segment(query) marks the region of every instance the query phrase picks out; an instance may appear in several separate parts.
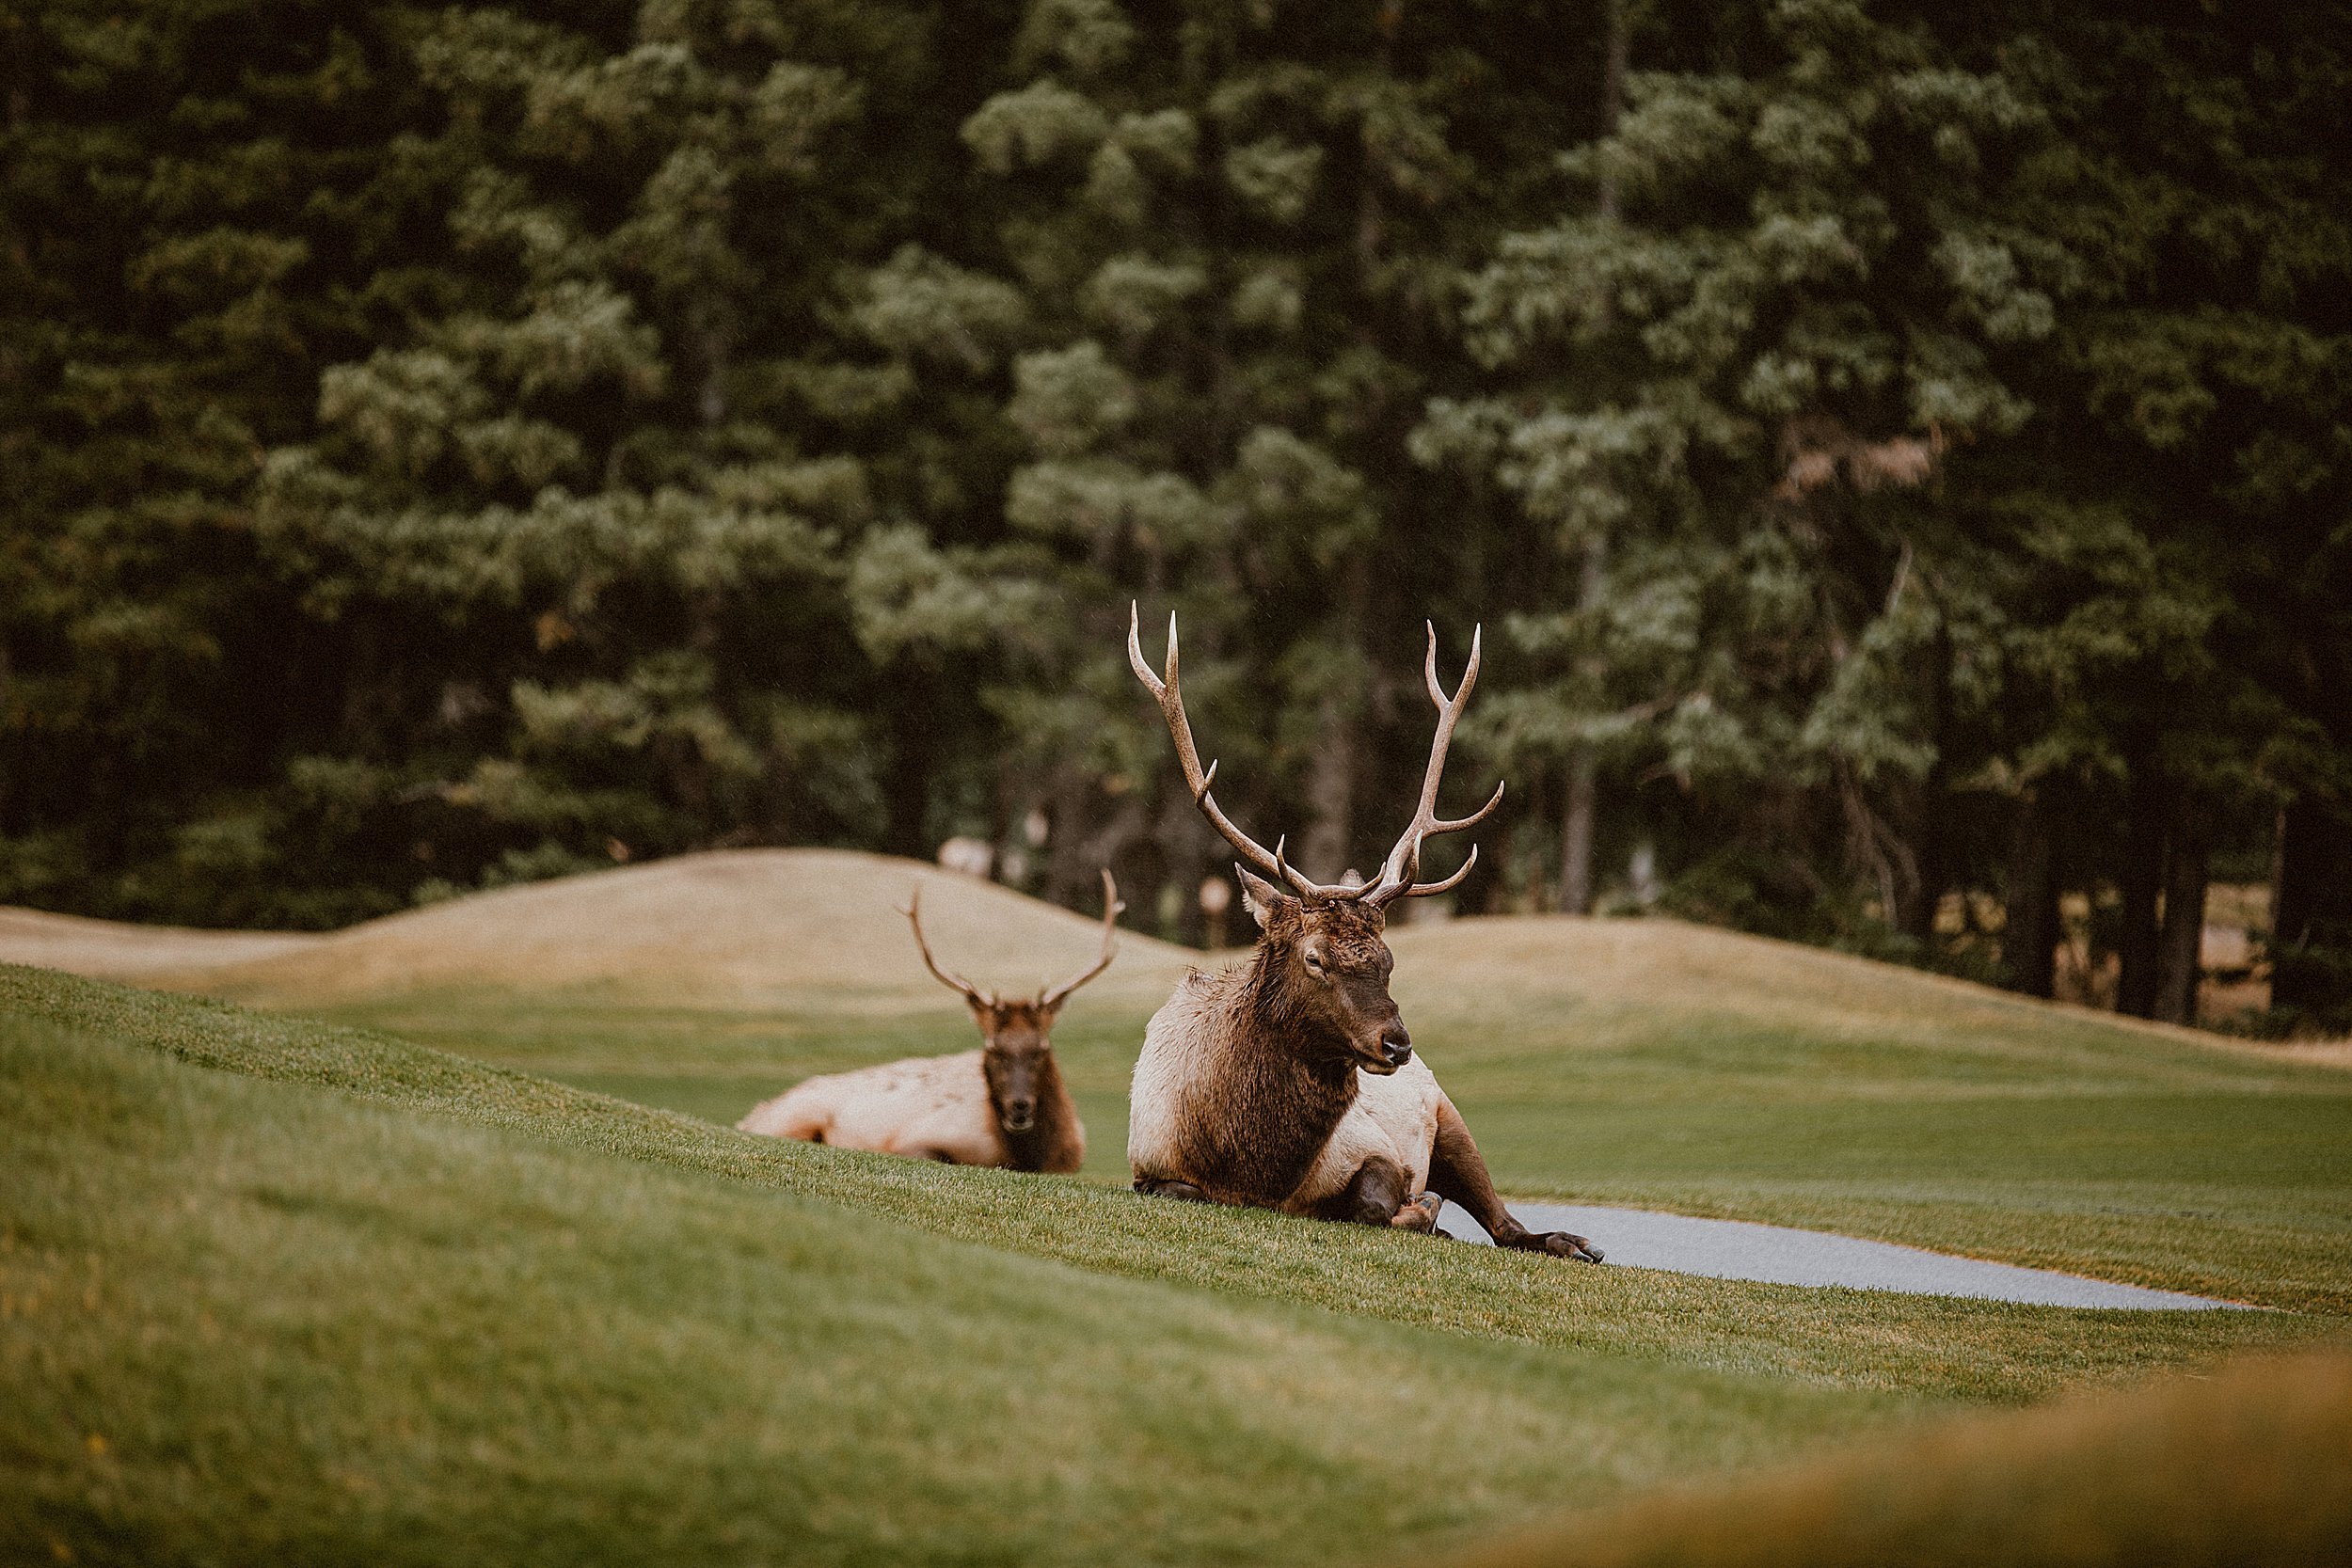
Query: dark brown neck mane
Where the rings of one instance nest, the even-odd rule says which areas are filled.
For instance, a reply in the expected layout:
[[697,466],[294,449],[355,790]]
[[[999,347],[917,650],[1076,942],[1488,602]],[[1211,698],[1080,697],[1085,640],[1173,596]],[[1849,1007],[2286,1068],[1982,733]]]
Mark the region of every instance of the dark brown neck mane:
[[1359,1079],[1344,1038],[1301,1007],[1292,989],[1289,949],[1263,941],[1232,997],[1216,1067],[1205,1091],[1212,1113],[1192,1117],[1193,1167],[1229,1200],[1275,1205],[1296,1188],[1356,1099]]

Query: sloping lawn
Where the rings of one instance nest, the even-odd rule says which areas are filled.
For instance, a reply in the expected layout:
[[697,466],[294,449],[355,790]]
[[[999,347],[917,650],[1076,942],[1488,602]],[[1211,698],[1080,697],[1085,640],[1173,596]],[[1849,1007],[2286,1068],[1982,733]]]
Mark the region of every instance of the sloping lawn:
[[[0,1050],[0,1560],[109,1562],[1285,1562],[1433,1548],[1562,1504],[1758,1460],[1887,1419],[1916,1402],[1804,1382],[1524,1346],[1080,1269],[946,1238],[783,1189],[784,1166],[736,1179],[697,1169],[696,1139],[733,1141],[403,1048],[279,1026],[238,1038],[238,1020],[181,1003],[28,1007],[25,972],[8,972]],[[971,1174],[930,1193],[944,1203],[1012,1184]],[[66,1026],[38,1013],[113,1010],[110,1025]],[[238,1055],[272,1078],[190,1065]],[[1403,1255],[1378,1248],[1359,1264],[1395,1269]]]
[[[1468,1117],[1505,1192],[1825,1228],[2137,1284],[2334,1314],[2352,1312],[2352,1071],[2278,1059],[1834,955],[1661,922],[1470,921],[1399,933],[1397,991],[1417,1041]],[[446,992],[340,1003],[328,1016],[729,1125],[754,1103],[809,1074],[975,1044],[970,1020],[934,989],[913,986],[895,1010],[869,1001],[857,1009],[647,1003],[624,992]],[[1089,1131],[1089,1178],[1124,1184],[1125,1088],[1147,1013],[1080,993],[1057,1031],[1057,1048]]]
[[2330,1337],[2336,1323],[2298,1313],[2103,1313],[1739,1284],[1512,1256],[1426,1239],[1143,1199],[1102,1183],[963,1170],[764,1140],[363,1032],[35,971],[0,968],[0,1558],[98,1560],[1295,1561],[1423,1556],[1485,1532],[1701,1476],[1756,1469],[1968,1400],[2009,1402],[2238,1349]]

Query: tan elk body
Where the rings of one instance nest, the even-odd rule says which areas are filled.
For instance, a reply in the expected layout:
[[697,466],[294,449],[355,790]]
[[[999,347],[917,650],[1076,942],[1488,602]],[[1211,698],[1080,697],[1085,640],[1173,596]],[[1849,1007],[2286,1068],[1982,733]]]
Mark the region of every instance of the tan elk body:
[[1394,960],[1384,938],[1387,905],[1398,897],[1440,894],[1458,884],[1475,863],[1477,850],[1451,879],[1418,881],[1425,840],[1475,826],[1502,800],[1501,785],[1481,810],[1455,821],[1437,816],[1437,800],[1453,731],[1479,673],[1477,637],[1460,687],[1448,698],[1438,678],[1435,627],[1430,630],[1425,682],[1440,715],[1417,812],[1372,883],[1315,884],[1233,826],[1210,793],[1216,765],[1202,768],[1182,703],[1175,622],[1171,616],[1165,675],[1155,675],[1142,655],[1138,627],[1131,610],[1129,661],[1158,701],[1197,807],[1248,863],[1236,865],[1263,933],[1248,965],[1213,974],[1191,972],[1151,1022],[1133,1081],[1128,1153],[1136,1191],[1418,1230],[1433,1229],[1442,1199],[1458,1203],[1502,1245],[1597,1261],[1600,1256],[1582,1236],[1531,1232],[1507,1212],[1463,1119],[1414,1048],[1388,986]]
[[1081,1167],[1086,1147],[1084,1129],[1052,1053],[1049,1031],[1070,993],[1103,971],[1114,957],[1116,918],[1122,908],[1107,870],[1104,875],[1105,906],[1102,954],[1089,970],[1031,998],[1003,999],[938,966],[919,925],[919,892],[907,910],[918,948],[931,974],[963,995],[985,1038],[983,1048],[952,1055],[906,1059],[853,1071],[812,1078],[753,1109],[738,1125],[746,1132],[956,1164],[1067,1174]]

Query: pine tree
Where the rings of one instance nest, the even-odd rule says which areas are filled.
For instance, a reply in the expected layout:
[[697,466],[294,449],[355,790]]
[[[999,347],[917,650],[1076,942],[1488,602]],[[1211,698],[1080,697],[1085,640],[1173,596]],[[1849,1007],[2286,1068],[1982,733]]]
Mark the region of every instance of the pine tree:
[[2352,910],[2337,891],[2352,882],[2352,671],[2345,590],[2344,356],[2352,344],[2340,306],[2351,276],[2346,95],[2352,80],[2342,6],[2216,17],[2198,10],[2065,18],[2056,44],[2068,68],[2060,125],[2064,200],[2048,203],[2036,221],[2078,258],[2080,295],[2040,373],[2042,403],[2068,414],[2046,424],[2017,493],[2036,528],[2026,539],[2055,567],[2101,578],[2058,620],[2047,643],[2056,720],[2038,753],[2073,766],[2064,785],[2091,819],[2072,859],[2119,887],[2120,1006],[2192,1022],[2205,883],[2217,851],[2265,845],[2284,806],[2276,996],[2289,1023],[2352,1020]]
[[318,439],[275,452],[262,495],[267,549],[351,657],[345,712],[328,751],[297,766],[334,773],[356,832],[392,845],[427,889],[566,870],[687,847],[879,831],[883,757],[844,591],[849,551],[877,515],[865,464],[794,438],[812,402],[835,414],[876,392],[839,326],[844,262],[885,245],[903,168],[871,159],[890,129],[866,120],[869,81],[897,88],[918,34],[905,15],[866,8],[708,7],[652,0],[606,34],[500,9],[446,12],[417,38],[418,70],[445,107],[446,128],[420,154],[453,171],[445,240],[423,264],[376,281],[404,309],[385,345],[321,377]]
[[1924,24],[1830,1],[1770,6],[1756,21],[1647,9],[1636,14],[1631,53],[1693,67],[1631,71],[1617,128],[1561,160],[1575,186],[1557,222],[1509,237],[1472,286],[1470,347],[1512,382],[1504,395],[1437,403],[1419,440],[1425,457],[1480,465],[1514,492],[1568,562],[1607,563],[1607,590],[1580,604],[1534,606],[1513,624],[1518,644],[1558,673],[1499,709],[1502,743],[1519,754],[1558,760],[1597,747],[1613,777],[1671,780],[1684,795],[1644,810],[1717,847],[1681,890],[1700,910],[1795,934],[1863,933],[1830,860],[1851,866],[1886,927],[1923,945],[1952,877],[1944,833],[1970,733],[1996,694],[2007,625],[1994,562],[1940,502],[1957,455],[2012,435],[2031,411],[2012,385],[2015,362],[2049,338],[2071,259],[2016,220],[2047,134],[2027,39],[2005,57],[1997,36],[1947,41]]
[[394,5],[346,12],[266,0],[136,0],[126,6],[43,0],[0,18],[8,121],[0,134],[0,896],[103,913],[224,923],[329,923],[385,907],[381,894],[321,889],[285,857],[340,808],[333,781],[288,763],[296,732],[334,693],[333,673],[293,612],[292,595],[257,559],[250,492],[263,449],[306,428],[321,367],[364,345],[377,323],[368,277],[399,266],[421,189],[419,166],[395,141],[418,104],[398,36],[409,13]]
[[1147,19],[1106,3],[1041,0],[1014,40],[1014,79],[965,126],[977,163],[1003,190],[1005,256],[1041,339],[1017,358],[1006,416],[1028,448],[1006,492],[1010,530],[1051,559],[1058,640],[993,698],[1022,751],[1015,792],[1047,804],[1057,828],[1048,890],[1071,894],[1102,860],[1136,853],[1137,883],[1167,888],[1167,919],[1188,919],[1186,893],[1219,859],[1169,775],[1153,717],[1115,658],[1128,594],[1181,610],[1196,710],[1221,736],[1226,793],[1254,818],[1298,823],[1297,863],[1327,879],[1381,848],[1378,809],[1426,749],[1416,705],[1422,619],[1480,597],[1459,570],[1477,546],[1427,501],[1447,487],[1413,468],[1405,448],[1426,392],[1460,372],[1448,330],[1452,280],[1525,180],[1519,163],[1557,119],[1562,67],[1541,8],[1497,8],[1475,19],[1399,4],[1280,15],[1201,4]]

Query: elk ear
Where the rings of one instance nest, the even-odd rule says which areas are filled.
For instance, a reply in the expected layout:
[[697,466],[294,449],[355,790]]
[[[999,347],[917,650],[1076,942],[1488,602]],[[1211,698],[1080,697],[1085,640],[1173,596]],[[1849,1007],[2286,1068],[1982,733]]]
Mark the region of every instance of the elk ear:
[[1234,867],[1243,888],[1245,903],[1263,930],[1270,932],[1277,922],[1295,916],[1299,901],[1237,863]]

